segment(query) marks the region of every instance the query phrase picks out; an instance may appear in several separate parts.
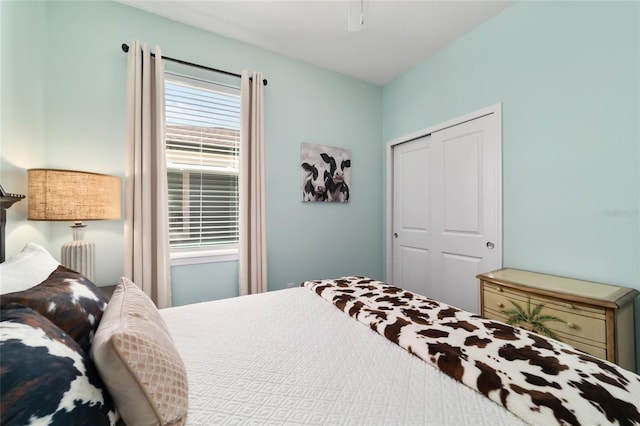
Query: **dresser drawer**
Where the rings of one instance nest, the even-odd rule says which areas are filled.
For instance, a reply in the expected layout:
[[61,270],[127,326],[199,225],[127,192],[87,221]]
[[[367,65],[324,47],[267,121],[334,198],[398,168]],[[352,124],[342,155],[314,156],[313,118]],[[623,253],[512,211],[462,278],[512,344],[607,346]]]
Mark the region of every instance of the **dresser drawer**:
[[580,340],[588,340],[605,344],[607,339],[606,316],[604,309],[597,308],[575,304],[566,303],[562,301],[536,296],[529,296],[525,293],[509,290],[505,290],[499,287],[483,286],[484,309],[500,313],[504,310],[516,309],[510,301],[518,303],[525,310],[530,299],[532,308],[541,303],[545,305],[541,313],[556,316],[566,322],[549,321],[544,324],[550,329],[568,336],[574,336]]
[[532,300],[535,299],[546,305],[555,309],[576,313],[583,315],[591,315],[604,318],[606,315],[606,309],[600,306],[592,305],[587,305],[544,296],[527,292],[527,291],[504,287],[491,283],[483,282],[482,290],[491,291],[497,293],[525,299],[531,295]]
[[[558,332],[558,336],[561,341],[585,352],[603,359],[607,359],[607,349],[604,342],[596,342],[588,340],[579,340],[572,335],[567,335],[557,330],[553,330]],[[487,309],[485,309],[482,315],[486,318],[506,322],[507,320],[507,316],[501,313]]]

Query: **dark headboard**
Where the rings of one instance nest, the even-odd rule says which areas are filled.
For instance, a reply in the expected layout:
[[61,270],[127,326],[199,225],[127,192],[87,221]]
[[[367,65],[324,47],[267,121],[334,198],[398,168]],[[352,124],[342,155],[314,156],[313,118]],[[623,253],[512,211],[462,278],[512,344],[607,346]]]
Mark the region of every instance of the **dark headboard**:
[[2,185],[0,185],[0,263],[5,261],[5,237],[6,215],[6,210],[10,207],[15,203],[25,198],[25,195],[20,194],[8,193],[3,189]]

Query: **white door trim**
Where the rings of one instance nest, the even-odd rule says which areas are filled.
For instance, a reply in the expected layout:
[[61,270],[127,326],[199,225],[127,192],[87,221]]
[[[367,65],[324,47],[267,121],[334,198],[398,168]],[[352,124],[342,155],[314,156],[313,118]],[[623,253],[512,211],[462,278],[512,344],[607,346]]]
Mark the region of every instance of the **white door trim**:
[[[502,146],[502,104],[499,103],[447,121],[413,133],[395,139],[387,143],[386,154],[386,234],[385,238],[386,246],[386,275],[385,280],[390,283],[393,276],[393,263],[392,252],[393,244],[392,240],[393,224],[393,178],[394,174],[393,165],[393,148],[397,145],[417,139],[428,135],[440,130],[450,127],[488,115],[494,114],[495,134],[498,139],[499,146]],[[496,219],[498,223],[496,227],[497,233],[496,238],[499,243],[500,250],[498,257],[499,262],[502,266],[502,191],[502,149],[500,149],[498,155],[498,164],[500,165],[495,172],[499,175],[496,177],[498,196],[495,201],[500,205],[495,206],[497,214]]]

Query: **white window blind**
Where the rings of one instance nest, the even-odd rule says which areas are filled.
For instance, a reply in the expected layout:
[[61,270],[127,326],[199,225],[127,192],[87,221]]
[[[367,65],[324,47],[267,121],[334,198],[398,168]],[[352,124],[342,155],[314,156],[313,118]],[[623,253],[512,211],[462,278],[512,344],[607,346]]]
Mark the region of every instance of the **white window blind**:
[[166,122],[165,127],[167,168],[169,188],[169,236],[171,248],[228,248],[238,246],[238,175],[240,132],[240,90],[210,83],[167,74],[165,78]]

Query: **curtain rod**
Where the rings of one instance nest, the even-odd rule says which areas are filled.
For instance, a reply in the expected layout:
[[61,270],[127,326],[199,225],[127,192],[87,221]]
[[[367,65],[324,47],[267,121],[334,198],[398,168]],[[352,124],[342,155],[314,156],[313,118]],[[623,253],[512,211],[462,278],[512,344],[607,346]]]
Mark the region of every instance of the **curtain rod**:
[[[162,59],[168,60],[177,63],[198,68],[223,74],[240,78],[242,75],[235,73],[210,67],[178,59],[170,57],[163,55]],[[125,53],[129,51],[129,47],[125,42],[120,46]],[[267,79],[263,79],[263,84],[266,86],[268,83]],[[155,57],[155,53],[151,53],[151,56]],[[252,79],[250,76],[250,80]]]

